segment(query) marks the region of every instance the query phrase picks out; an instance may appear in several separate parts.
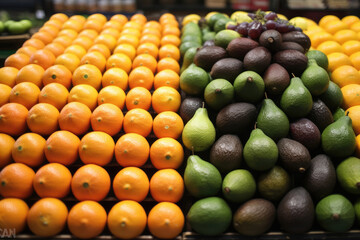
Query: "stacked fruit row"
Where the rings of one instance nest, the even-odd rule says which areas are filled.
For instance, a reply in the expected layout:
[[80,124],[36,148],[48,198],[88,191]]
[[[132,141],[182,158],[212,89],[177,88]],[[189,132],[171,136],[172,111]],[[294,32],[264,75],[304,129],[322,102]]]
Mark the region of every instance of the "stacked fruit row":
[[321,18],[318,24],[311,24],[306,27],[305,33],[309,35],[312,43],[312,48],[319,50],[327,55],[329,64],[328,66],[328,70],[331,74],[331,80],[337,84],[341,89],[343,97],[343,101],[341,106],[348,114],[351,117],[354,130],[357,137],[357,149],[356,156],[360,157],[360,103],[359,99],[360,87],[360,19],[356,16],[346,16],[341,19],[333,15],[328,15]]
[[[92,238],[102,233],[106,225],[114,236],[122,238],[133,238],[143,233],[146,227],[155,237],[172,238],[180,234],[184,225],[184,215],[176,204],[182,197],[184,189],[183,179],[176,170],[182,164],[184,152],[179,140],[183,127],[183,121],[177,113],[182,99],[178,91],[179,84],[180,34],[178,23],[172,14],[163,14],[158,21],[148,21],[144,15],[136,14],[129,19],[122,15],[113,15],[109,21],[103,14],[92,14],[88,18],[78,15],[69,17],[63,14],[55,14],[14,54],[6,58],[5,67],[0,69],[0,88],[2,92],[0,103],[0,143],[1,147],[0,168],[0,193],[3,198],[0,202],[1,214],[0,229],[15,229],[17,235],[27,226],[35,235],[48,237],[58,234],[67,226],[72,234],[80,238]],[[113,194],[120,201],[107,211],[99,202]],[[158,202],[147,215],[141,203],[148,195]],[[71,193],[78,202],[69,210],[63,201]],[[149,160],[156,171],[153,175],[143,170]],[[37,201],[30,207],[22,199]]]
[[[187,191],[196,199],[187,214],[188,223],[194,231],[204,235],[217,235],[232,229],[245,236],[254,236],[266,233],[271,227],[278,226],[280,230],[292,234],[306,233],[314,227],[316,221],[319,227],[329,232],[347,232],[355,223],[355,218],[360,219],[359,202],[353,199],[359,194],[360,169],[360,159],[356,157],[356,138],[354,130],[358,120],[341,109],[343,97],[334,71],[329,78],[327,55],[317,50],[309,50],[311,43],[309,38],[301,29],[286,22],[286,29],[279,26],[284,23],[276,14],[259,11],[254,15],[239,11],[234,19],[223,14],[214,12],[208,15],[202,20],[187,23],[182,29],[183,64],[179,87],[187,94],[180,108],[180,114],[186,123],[182,135],[183,145],[193,153],[188,159],[184,174],[184,180]],[[237,19],[249,21],[246,34],[241,24],[225,29],[227,24]],[[358,81],[354,76],[341,81]],[[266,24],[274,19],[278,25]]]

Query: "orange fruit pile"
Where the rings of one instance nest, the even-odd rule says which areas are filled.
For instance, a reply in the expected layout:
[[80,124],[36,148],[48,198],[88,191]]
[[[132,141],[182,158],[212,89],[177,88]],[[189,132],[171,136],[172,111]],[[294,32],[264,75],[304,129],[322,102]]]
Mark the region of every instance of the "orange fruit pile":
[[[116,238],[134,238],[142,234],[146,226],[156,238],[174,238],[180,234],[184,226],[184,215],[176,203],[181,200],[184,192],[184,182],[177,170],[183,163],[184,152],[179,140],[184,124],[177,112],[182,101],[179,91],[180,29],[175,16],[168,13],[161,15],[159,21],[149,20],[142,14],[136,14],[128,18],[120,13],[108,19],[103,14],[95,13],[86,18],[79,15],[69,16],[59,13],[53,15],[16,53],[8,57],[0,71],[0,88],[3,93],[0,99],[0,189],[1,199],[0,204],[0,229],[15,228],[17,235],[27,227],[37,236],[50,237],[62,232],[65,227],[77,238],[93,238],[101,234],[106,226]],[[99,202],[112,195],[121,201],[107,211]],[[158,202],[147,215],[141,202],[149,196]],[[77,201],[69,210],[62,200],[71,194]],[[108,168],[114,166],[121,170],[112,176]],[[28,200],[32,195],[37,200],[30,207]],[[154,174],[147,172],[148,166],[157,170]]]
[[318,25],[310,26],[305,33],[310,37],[312,44],[312,48],[322,51],[327,55],[329,62],[328,72],[330,72],[331,80],[340,87],[343,95],[343,100],[342,107],[352,120],[353,128],[358,137],[356,138],[357,146],[356,155],[360,158],[360,20],[358,16],[349,15],[342,18],[332,15],[326,15],[320,19]]

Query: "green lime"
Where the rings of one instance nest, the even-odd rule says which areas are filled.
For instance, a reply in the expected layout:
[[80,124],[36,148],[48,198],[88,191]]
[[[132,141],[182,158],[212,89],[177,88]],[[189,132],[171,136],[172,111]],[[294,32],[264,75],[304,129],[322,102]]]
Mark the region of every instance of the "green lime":
[[190,48],[194,47],[198,48],[202,46],[199,42],[189,41],[190,42],[185,42],[181,43],[181,44],[179,48],[181,55],[182,56],[184,56],[185,52]]
[[215,36],[215,45],[222,47],[225,49],[226,49],[228,45],[233,39],[241,37],[239,33],[235,31],[227,29],[226,29],[218,32]]
[[181,38],[181,43],[188,42],[196,42],[200,44],[202,44],[202,40],[201,35],[183,35]]
[[208,26],[212,29],[214,29],[214,26],[217,21],[222,18],[227,18],[224,14],[220,13],[216,13],[214,14],[209,18],[207,22]]
[[209,76],[207,72],[201,68],[196,66],[195,64],[191,64],[188,68],[181,73],[180,78],[180,86],[183,91],[188,94],[193,95],[202,95],[204,91],[205,88],[209,82]]
[[32,26],[32,22],[31,21],[27,19],[24,19],[19,22],[21,23],[25,26],[27,30],[26,31],[30,30]]
[[211,31],[212,32],[208,32],[204,34],[202,38],[203,40],[203,42],[205,42],[209,40],[214,40],[215,38],[216,33]]
[[232,84],[228,81],[225,79],[216,79],[212,81],[206,86],[204,93],[204,98],[206,103],[212,108],[216,110],[219,110],[232,102],[234,97],[234,88]]
[[253,71],[244,71],[235,79],[234,84],[235,93],[238,100],[247,102],[254,103],[258,102],[263,98],[265,90],[265,85],[263,80],[261,76],[257,73]]
[[318,65],[324,69],[327,70],[329,64],[327,56],[322,52],[318,50],[310,50],[305,54],[308,58],[309,59],[315,59]]
[[248,170],[242,169],[238,169],[230,172],[225,176],[223,181],[222,188],[223,194],[225,198],[231,202],[237,203],[241,203],[246,201],[253,197],[256,191],[256,183],[254,178],[252,174]]
[[348,157],[348,158],[342,161],[338,166],[336,170],[337,176],[338,181],[341,187],[347,192],[354,194],[360,194],[360,159],[355,157]]

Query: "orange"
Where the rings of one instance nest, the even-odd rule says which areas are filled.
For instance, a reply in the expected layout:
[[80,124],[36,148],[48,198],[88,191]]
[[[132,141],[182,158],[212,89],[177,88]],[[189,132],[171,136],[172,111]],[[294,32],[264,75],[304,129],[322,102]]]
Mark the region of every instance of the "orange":
[[44,151],[47,160],[51,163],[58,163],[62,164],[66,166],[70,165],[75,162],[78,158],[78,149],[80,142],[79,137],[72,133],[64,130],[60,130],[55,132],[48,137]]
[[352,64],[352,66],[353,66],[358,70],[360,70],[360,51],[357,51],[350,55],[350,60]]
[[164,19],[160,22],[161,24],[164,28],[168,26],[173,26],[178,28],[179,24],[177,20],[172,18],[166,18],[168,19]]
[[67,102],[67,100],[69,93],[68,91],[62,84],[58,83],[50,83],[42,88],[39,95],[38,100],[39,103],[48,103],[52,105],[58,109],[60,112]]
[[86,20],[86,18],[84,16],[80,15],[72,15],[69,19],[69,20],[73,20],[80,23],[84,23]]
[[9,103],[10,96],[12,88],[7,85],[3,84],[0,83],[0,91],[2,94],[0,96],[0,106],[5,105],[3,104]]
[[131,89],[130,90],[126,96],[126,108],[129,110],[137,108],[140,108],[148,111],[151,106],[151,94],[149,90],[143,87],[135,87]]
[[153,93],[152,98],[152,106],[155,111],[155,112],[160,113],[166,111],[170,111],[177,112],[180,106],[181,102],[181,97],[178,91],[172,87],[168,87],[164,86],[165,87],[160,87],[156,89]]
[[78,169],[74,174],[71,182],[71,186],[72,192],[76,198],[80,201],[88,200],[99,201],[103,200],[107,195],[110,189],[111,182],[110,177],[107,171],[103,168],[97,165],[93,164],[86,164]]
[[75,86],[81,84],[87,84],[93,87],[97,90],[99,90],[101,86],[101,82],[102,74],[100,70],[95,66],[91,64],[84,64],[86,65],[81,65],[74,70],[72,77],[72,82],[73,86]]
[[16,198],[25,199],[31,196],[33,192],[33,181],[35,174],[34,170],[26,165],[21,163],[11,163],[3,168],[0,173],[0,183],[1,181],[0,190],[0,195],[5,198]]
[[148,54],[152,55],[155,59],[157,59],[159,51],[158,47],[153,43],[149,42],[145,42],[147,43],[143,43],[138,46],[136,54],[138,55],[143,54]]
[[143,207],[138,203],[134,201],[129,200],[125,200],[115,204],[111,209],[108,214],[107,225],[110,231],[115,237],[123,239],[133,239],[137,237],[143,233],[145,229],[147,221],[147,216],[145,211]]
[[32,46],[25,46],[20,48],[15,52],[17,53],[21,53],[26,55],[30,57],[35,51],[36,53],[37,48],[36,48]]
[[70,190],[72,175],[68,168],[61,164],[57,163],[50,163],[43,166],[37,170],[34,178],[33,185],[35,191],[38,196],[42,198],[48,197],[59,198],[63,198],[69,194]]
[[151,145],[150,150],[150,159],[153,165],[156,169],[176,169],[180,167],[184,159],[184,151],[182,145],[176,140],[172,138],[164,137],[165,138],[160,138],[158,139]]
[[358,22],[360,21],[359,17],[352,15],[348,15],[344,17],[340,20],[349,26],[350,27],[353,23]]
[[136,133],[141,135],[144,137],[146,137],[151,133],[152,129],[153,120],[151,114],[147,111],[143,109],[139,108],[135,108],[130,110],[125,114],[123,122],[123,126],[125,133]]
[[66,53],[59,55],[56,59],[54,65],[63,65],[67,68],[73,73],[75,70],[80,64],[80,60],[78,56],[72,53]]
[[154,206],[150,211],[148,215],[148,227],[151,234],[158,238],[163,238],[168,239],[177,237],[181,233],[183,229],[185,220],[182,211],[176,204],[168,202],[161,202]]
[[79,36],[74,40],[73,40],[72,44],[76,44],[81,46],[85,48],[87,50],[93,45],[94,41],[94,40],[89,37],[85,36]]
[[167,44],[171,44],[177,47],[179,47],[181,43],[181,42],[180,38],[176,35],[170,34],[163,36],[160,41],[160,45],[163,46]]
[[144,43],[152,43],[157,47],[161,46],[160,45],[160,37],[156,36],[158,35],[150,34],[145,34],[147,35],[142,35],[139,41],[139,43],[140,45]]
[[180,174],[176,170],[172,169],[163,169],[158,171],[150,178],[150,192],[155,201],[160,202],[171,202],[175,203],[181,200],[184,192],[184,182]]
[[102,86],[105,87],[112,85],[120,87],[122,90],[126,91],[128,87],[128,75],[123,69],[114,67],[115,68],[111,68],[104,72],[103,76],[102,77]]
[[181,32],[177,26],[171,25],[166,25],[163,27],[162,34],[163,36],[168,35],[174,35],[178,37],[180,37],[181,33]]
[[125,15],[121,14],[117,14],[113,15],[110,19],[111,20],[117,21],[123,25],[128,21],[127,17]]
[[94,238],[102,233],[106,225],[107,215],[105,210],[102,205],[94,201],[83,201],[74,205],[71,209],[69,213],[67,221],[68,227],[70,231],[75,237],[85,239],[89,239]]
[[116,197],[120,200],[132,200],[138,202],[140,202],[144,200],[148,194],[149,190],[149,180],[145,172],[141,169],[137,167],[125,167],[118,172],[114,178],[113,183],[113,190]]
[[357,22],[353,23],[350,27],[350,29],[355,31],[358,32],[360,31],[360,22]]
[[60,112],[60,114],[58,120],[60,129],[69,131],[77,135],[81,135],[85,133],[86,133],[90,126],[90,124],[91,110],[85,104],[78,102],[73,102],[66,104]]
[[57,36],[66,36],[73,40],[79,35],[78,32],[72,29],[64,29],[60,31],[59,32]]
[[97,51],[93,51],[89,52],[83,56],[80,62],[81,65],[86,64],[91,64],[95,66],[102,72],[105,70],[106,60],[105,56],[101,53]]
[[325,24],[325,26],[323,27],[328,33],[333,34],[334,34],[341,30],[347,29],[348,27],[344,22],[337,20],[332,20]]
[[54,55],[56,57],[60,55],[64,52],[65,48],[64,46],[59,43],[53,42],[55,43],[50,43],[45,46],[44,49],[46,49],[52,52]]
[[355,155],[356,157],[360,157],[360,134],[356,136],[356,146]]
[[341,44],[342,44],[347,41],[352,40],[358,40],[357,34],[358,33],[354,31],[349,29],[344,29],[339,31],[334,34],[334,39]]
[[337,68],[332,72],[331,76],[331,80],[335,83],[341,88],[347,85],[352,84],[360,84],[360,74],[358,70],[352,66],[346,65],[344,65]]
[[32,132],[37,133],[44,136],[48,136],[54,132],[58,129],[58,123],[59,111],[57,108],[50,104],[46,103],[38,103],[31,108],[28,113],[27,121],[27,125],[28,127]]
[[132,35],[138,38],[140,38],[141,34],[140,30],[135,28],[127,28],[123,29],[120,33],[120,36],[119,37],[123,35]]
[[14,229],[17,235],[18,234],[20,233],[25,229],[26,225],[26,221],[29,209],[29,208],[26,202],[20,199],[14,198],[5,198],[1,200],[0,201],[0,228],[3,229]]
[[34,33],[31,38],[38,39],[40,40],[46,45],[50,43],[51,43],[54,38],[51,34],[45,31],[37,31],[39,32]]
[[167,57],[175,59],[177,61],[181,60],[180,59],[180,52],[179,48],[174,45],[170,44],[165,44],[167,45],[163,45],[159,50],[159,59],[167,58]]
[[95,88],[87,84],[81,84],[74,86],[70,91],[68,97],[68,103],[73,102],[80,102],[88,106],[91,111],[95,109],[97,105],[98,93]]
[[46,32],[50,34],[53,38],[57,36],[58,35],[60,31],[59,28],[56,27],[51,25],[45,25],[47,26],[42,26],[39,30],[39,32]]
[[11,67],[4,67],[0,68],[0,83],[3,84],[7,85],[10,87],[11,87],[15,86],[16,82],[15,81],[17,74],[19,70],[17,68]]
[[31,167],[37,167],[41,165],[45,160],[44,150],[46,141],[42,136],[36,133],[29,132],[20,136],[15,142],[12,149],[12,157],[15,162],[25,164]]
[[104,166],[110,162],[113,159],[115,143],[112,137],[108,134],[104,132],[98,131],[92,131],[83,136],[80,142],[79,149],[79,154],[81,161],[85,164],[96,164],[100,166]]
[[61,84],[68,89],[71,87],[71,83],[72,75],[71,71],[68,69],[63,65],[53,65],[44,71],[42,78],[42,82],[44,86],[45,86],[51,83],[59,83]]
[[137,67],[141,67],[141,66],[149,68],[153,73],[155,73],[157,66],[157,62],[155,58],[152,55],[148,54],[140,54],[135,57],[132,64],[132,69],[134,69]]
[[42,78],[44,73],[44,69],[40,66],[36,64],[29,64],[20,69],[17,75],[15,80],[16,84],[18,84],[22,82],[31,82],[35,84],[40,88],[42,87]]
[[14,53],[6,58],[4,64],[5,67],[13,67],[19,69],[19,70],[30,62],[30,58],[28,55],[21,53]]
[[147,27],[149,28],[144,28],[142,32],[141,31],[141,36],[149,34],[155,35],[160,38],[161,38],[161,31],[159,29],[155,28]]
[[344,42],[342,45],[343,52],[349,56],[354,53],[360,51],[360,41],[356,40],[351,40]]
[[[122,29],[122,24],[119,22],[114,20],[110,20],[108,21],[103,25],[102,30],[103,31],[107,29],[113,29],[119,31]],[[119,36],[113,36],[116,38]]]
[[99,52],[105,57],[105,59],[109,58],[111,54],[110,50],[109,49],[105,44],[100,43],[92,45],[88,50],[88,53],[90,53],[94,51]]
[[109,49],[112,52],[115,47],[117,43],[117,41],[115,37],[109,34],[102,34],[98,36],[94,41],[95,44],[101,44],[99,43],[106,45]]
[[0,168],[2,168],[11,163],[12,161],[12,148],[15,142],[15,140],[10,136],[6,134],[2,133],[0,133],[0,147],[2,150],[0,153]]
[[27,116],[28,112],[28,109],[22,105],[17,103],[7,103],[0,107],[0,132],[3,133],[13,136],[16,136],[20,135],[25,132],[27,128],[26,121]]
[[156,89],[163,86],[174,87],[172,88],[178,89],[179,87],[180,82],[180,78],[179,74],[174,71],[170,69],[164,69],[156,74],[154,78],[154,88]]
[[147,90],[151,90],[153,86],[154,76],[154,74],[152,70],[146,66],[140,66],[136,67],[130,72],[129,77],[129,85],[130,89],[137,87],[143,87],[147,89]]
[[346,115],[350,117],[352,121],[352,126],[355,133],[355,135],[356,135],[360,134],[360,106],[358,105],[357,105],[349,108],[345,111]]
[[79,32],[83,29],[84,23],[85,22],[81,22],[74,20],[76,19],[69,19],[65,22],[64,22],[61,28],[62,29],[71,29],[77,32]]
[[114,50],[114,54],[118,53],[122,53],[126,55],[132,60],[135,58],[136,54],[136,50],[134,46],[130,44],[126,43],[122,43],[122,44],[117,45]]
[[23,82],[14,86],[10,94],[9,102],[13,103],[17,103],[21,104],[27,108],[29,109],[37,103],[40,92],[40,88],[33,83],[29,82]]
[[333,41],[334,39],[333,35],[325,31],[321,31],[321,32],[314,33],[311,38],[311,45],[313,48],[317,48],[320,44],[326,41]]
[[106,64],[106,69],[109,69],[115,67],[123,69],[126,73],[129,73],[131,69],[132,63],[131,59],[125,54],[121,53],[115,53],[108,58]]
[[65,227],[68,214],[68,210],[65,204],[61,200],[54,198],[42,198],[33,204],[28,213],[27,222],[28,226],[33,233],[37,236],[45,237],[49,237],[54,236],[60,233]]
[[152,20],[144,24],[144,29],[147,28],[152,28],[156,29],[160,31],[162,30],[162,28],[159,22]]
[[334,15],[326,15],[324,16],[320,19],[318,24],[320,27],[324,27],[325,25],[326,24],[331,21],[336,20],[340,20],[340,18]]
[[159,19],[160,23],[163,23],[165,20],[170,19],[176,20],[176,18],[173,14],[169,13],[165,13],[161,15]]
[[165,57],[160,60],[159,61],[157,65],[157,72],[159,72],[166,69],[170,69],[174,71],[178,74],[180,73],[180,66],[177,60],[173,58],[169,57]]
[[124,90],[123,90],[119,87],[112,85],[108,86],[107,86],[101,89],[98,95],[98,105],[100,105],[105,103],[109,103],[113,104],[121,109],[123,109],[125,102],[126,96]]
[[179,115],[175,112],[169,111],[165,111],[160,113],[154,118],[153,127],[154,134],[155,134],[157,138],[161,138],[168,137],[175,139],[178,139],[181,135],[184,125],[183,121]]
[[77,36],[86,36],[92,39],[95,39],[99,34],[98,32],[92,29],[85,29],[80,32],[79,33]]
[[123,29],[129,28],[133,28],[137,29],[141,31],[142,29],[142,25],[140,23],[133,21],[129,21],[127,22],[123,25]]
[[22,47],[29,46],[31,46],[37,49],[41,49],[45,47],[45,45],[41,40],[33,38],[31,38],[27,40],[23,43]]
[[137,48],[139,44],[139,40],[137,36],[130,34],[123,34],[125,35],[121,35],[117,40],[117,44],[116,42],[117,45],[124,44],[129,44],[133,46],[135,48]]
[[37,50],[30,58],[30,63],[37,64],[41,66],[45,70],[54,64],[56,59],[54,54],[50,51],[46,49],[39,49],[41,50]]
[[97,107],[92,113],[91,118],[91,126],[94,131],[101,131],[113,136],[117,134],[121,131],[123,122],[124,115],[120,108],[115,105],[110,103],[105,103],[107,104],[102,104]]
[[71,45],[64,50],[64,53],[71,53],[75,55],[80,59],[85,55],[87,51],[86,50],[83,46],[77,44],[73,44]]
[[[44,26],[50,26],[58,28],[58,29],[61,28],[62,24],[64,23],[63,19],[59,19],[55,18],[56,19],[52,18],[54,19],[50,19],[44,23]],[[65,21],[66,22],[68,19]]]
[[147,21],[147,19],[143,14],[137,13],[135,14],[130,17],[130,21],[134,21],[140,23],[138,24],[144,25]]
[[328,69],[331,73],[332,72],[339,67],[345,65],[352,65],[350,59],[346,54],[337,52],[335,52],[328,55],[328,60],[329,62]]
[[100,13],[94,13],[90,15],[87,19],[88,20],[94,20],[103,24],[105,24],[107,21],[107,17],[104,15]]
[[84,23],[83,28],[84,29],[93,29],[98,32],[99,32],[103,29],[104,23],[93,19],[94,20],[90,19],[89,19]]
[[55,13],[57,14],[53,14],[49,19],[51,20],[56,19],[62,22],[66,22],[64,21],[68,20],[69,17],[65,14],[63,13]]
[[121,136],[116,143],[115,148],[115,157],[120,166],[125,167],[132,166],[136,167],[140,167],[144,165],[147,161],[149,156],[149,151],[150,147],[148,141],[142,136],[138,134],[134,133],[128,133]]
[[51,42],[56,43],[58,43],[62,45],[63,45],[64,48],[66,48],[73,44],[72,43],[74,39],[73,38],[66,35],[62,35],[57,37]]

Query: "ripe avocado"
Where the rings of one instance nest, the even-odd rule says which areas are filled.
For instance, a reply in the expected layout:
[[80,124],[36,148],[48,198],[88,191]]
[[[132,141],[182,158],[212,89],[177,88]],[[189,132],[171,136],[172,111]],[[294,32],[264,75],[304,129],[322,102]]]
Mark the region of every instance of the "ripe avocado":
[[270,64],[272,59],[271,58],[271,54],[270,52],[267,48],[260,46],[249,51],[244,57],[243,64],[244,62],[244,68],[247,70],[253,71],[259,74],[262,74],[267,68]]
[[305,146],[309,151],[313,151],[317,149],[320,145],[321,139],[321,133],[316,125],[310,120],[306,118],[302,118],[295,121],[290,124],[290,134],[292,139],[299,142]]
[[279,51],[273,55],[273,62],[277,63],[284,67],[289,73],[290,74],[295,74],[295,76],[300,76],[301,73],[307,68],[308,60],[306,56],[302,53],[296,50],[291,49],[289,50],[285,50]]
[[241,37],[242,38],[237,38],[232,40],[228,45],[226,49],[230,57],[236,58],[240,60],[243,60],[245,55],[251,50],[259,46],[259,43],[249,38]]
[[206,72],[210,71],[212,67],[215,63],[221,59],[226,57],[227,53],[225,49],[221,47],[217,46],[204,46],[198,50],[194,57],[194,62],[197,66],[203,68]]
[[330,110],[322,100],[318,99],[314,99],[312,108],[308,116],[307,116],[310,120],[314,122],[317,127],[319,128],[320,132],[321,132],[329,125],[334,122],[333,116]]
[[275,63],[271,63],[266,70],[263,75],[263,79],[265,84],[265,89],[266,93],[275,95],[279,95],[282,94],[285,89],[289,86],[290,82],[290,77],[286,69],[279,64]]
[[221,78],[228,80],[232,84],[236,78],[243,70],[243,62],[235,58],[223,58],[215,63],[212,68],[210,74],[212,78],[212,79],[216,79]]

